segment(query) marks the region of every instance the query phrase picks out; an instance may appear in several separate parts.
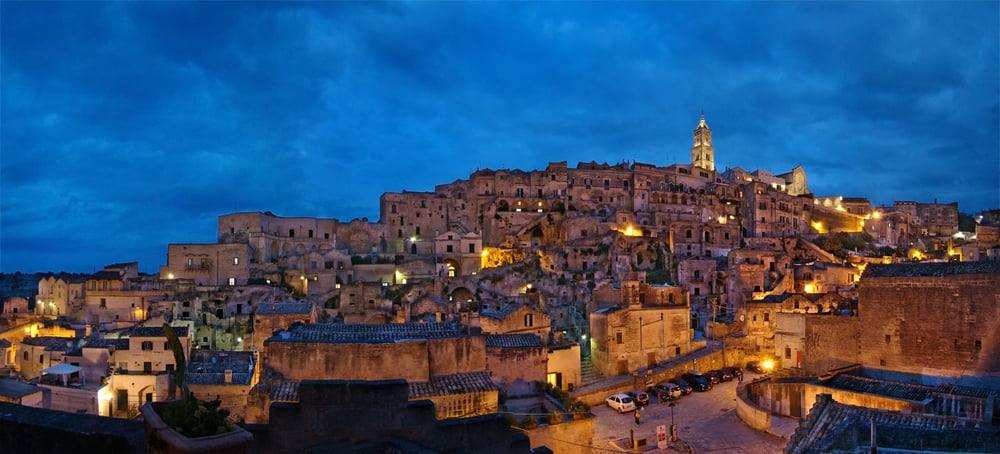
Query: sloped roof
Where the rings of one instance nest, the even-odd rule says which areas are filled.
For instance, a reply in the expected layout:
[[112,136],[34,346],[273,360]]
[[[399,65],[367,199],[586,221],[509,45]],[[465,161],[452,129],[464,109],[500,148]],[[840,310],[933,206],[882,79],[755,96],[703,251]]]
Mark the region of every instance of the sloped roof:
[[310,314],[314,307],[315,306],[311,303],[287,302],[289,303],[262,303],[258,304],[255,310],[255,313],[260,315],[279,314]]
[[457,337],[462,337],[466,335],[462,330],[459,324],[454,322],[442,322],[440,323],[402,323],[380,324],[341,324],[321,323],[313,324],[295,323],[287,330],[279,331],[264,342],[318,342],[341,343],[387,343],[418,339],[433,339]]
[[[131,337],[165,337],[165,333],[162,326],[139,326],[132,329],[130,333]],[[184,326],[172,326],[172,329],[179,338],[188,336],[188,328]]]
[[538,348],[543,347],[541,340],[536,334],[492,334],[485,336],[486,347],[496,347],[509,349],[514,348]]
[[473,372],[434,376],[428,381],[414,381],[408,382],[410,399],[425,397],[442,396],[446,395],[493,391],[498,390],[486,371]]
[[892,277],[940,277],[948,275],[971,274],[1000,274],[1000,262],[990,261],[979,261],[977,262],[955,262],[933,263],[897,264],[869,264],[863,273],[862,282],[867,278]]

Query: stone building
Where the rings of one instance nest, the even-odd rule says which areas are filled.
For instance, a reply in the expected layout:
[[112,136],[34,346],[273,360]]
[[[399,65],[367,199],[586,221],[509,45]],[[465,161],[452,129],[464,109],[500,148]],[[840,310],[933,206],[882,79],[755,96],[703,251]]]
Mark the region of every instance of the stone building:
[[64,356],[78,346],[79,342],[77,339],[62,337],[40,336],[26,338],[18,345],[17,350],[18,358],[17,369],[23,378],[28,379],[39,378],[42,370],[63,362]]
[[545,382],[547,371],[547,351],[542,341],[534,334],[489,334],[485,336],[486,348],[486,369],[494,383],[506,392],[507,396],[512,398],[534,395],[538,394],[539,385]]
[[919,227],[919,234],[923,236],[948,236],[958,232],[958,203],[939,204],[935,198],[934,203],[923,203],[912,201],[895,201],[892,208],[896,211],[906,213],[912,218]]
[[456,323],[409,323],[377,325],[343,324],[295,324],[287,330],[280,331],[264,342],[263,365],[290,380],[339,379],[347,380],[376,380],[405,379],[409,381],[427,381],[430,376],[485,370],[485,345],[483,336],[466,334]]
[[650,368],[660,362],[688,353],[691,349],[690,307],[686,295],[678,287],[650,285],[638,279],[636,275],[620,283],[619,298],[613,304],[594,311],[590,313],[592,363],[605,376],[623,375],[636,370]]
[[184,243],[182,244],[168,244],[167,264],[160,269],[160,279],[189,279],[201,286],[228,286],[247,285],[249,279],[250,251],[247,244],[233,243],[199,244]]
[[197,350],[192,352],[186,368],[185,379],[192,394],[205,401],[221,400],[220,407],[230,411],[229,417],[235,421],[245,420],[249,392],[256,383],[256,352],[236,352]]
[[536,307],[526,304],[497,304],[485,304],[481,311],[480,326],[484,334],[533,334],[544,342],[548,341],[551,328],[551,319],[549,315]]
[[287,329],[296,323],[312,324],[317,322],[318,311],[315,304],[306,302],[283,302],[281,303],[262,303],[257,306],[253,321],[253,328],[251,336],[250,349],[258,351],[263,349],[264,341],[272,336],[278,331]]
[[[114,354],[113,374],[108,385],[113,392],[112,399],[115,416],[123,417],[134,411],[138,406],[148,402],[167,400],[171,397],[171,373],[176,370],[176,362],[162,326],[136,326],[122,335],[127,337],[128,348],[117,347]],[[186,359],[190,356],[191,344],[191,331],[186,327],[174,326],[173,329],[181,344]]]
[[997,383],[1000,377],[1000,304],[1000,262],[953,262],[916,264],[868,265],[859,283],[858,310],[863,328],[858,339],[859,362],[868,368],[909,375],[918,380],[938,380],[940,376],[959,384]]
[[35,307],[35,313],[39,315],[50,315],[54,316],[69,315],[80,309],[85,303],[85,286],[86,278],[81,275],[49,275],[39,281]]

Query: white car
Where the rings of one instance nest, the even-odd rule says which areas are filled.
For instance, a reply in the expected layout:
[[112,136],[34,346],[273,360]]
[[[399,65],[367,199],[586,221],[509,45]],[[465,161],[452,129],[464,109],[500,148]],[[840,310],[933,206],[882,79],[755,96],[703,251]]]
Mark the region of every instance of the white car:
[[616,410],[620,413],[624,413],[634,411],[636,407],[635,401],[629,396],[623,393],[619,393],[610,396],[606,398],[606,402],[609,407]]

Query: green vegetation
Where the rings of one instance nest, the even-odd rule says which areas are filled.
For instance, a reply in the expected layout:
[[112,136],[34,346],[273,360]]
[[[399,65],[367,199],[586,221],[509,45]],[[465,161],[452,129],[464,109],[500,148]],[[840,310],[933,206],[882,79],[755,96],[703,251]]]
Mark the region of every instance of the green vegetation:
[[175,379],[178,386],[181,390],[181,399],[164,404],[158,413],[165,423],[182,435],[193,438],[219,434],[234,430],[233,424],[226,419],[230,412],[225,409],[220,409],[221,401],[204,402],[194,397],[190,392],[186,383],[185,370],[186,361],[182,346],[175,332],[168,323],[163,323],[163,330],[173,353],[176,365],[175,370]]
[[667,270],[657,269],[656,270],[646,271],[646,282],[650,284],[655,284],[659,285],[666,284],[670,282],[670,274]]
[[862,233],[854,235],[844,232],[835,232],[837,233],[826,234],[818,236],[814,241],[815,244],[824,250],[831,253],[840,258],[846,258],[848,251],[857,251],[861,253],[870,252],[876,252],[872,244],[873,238],[868,233]]

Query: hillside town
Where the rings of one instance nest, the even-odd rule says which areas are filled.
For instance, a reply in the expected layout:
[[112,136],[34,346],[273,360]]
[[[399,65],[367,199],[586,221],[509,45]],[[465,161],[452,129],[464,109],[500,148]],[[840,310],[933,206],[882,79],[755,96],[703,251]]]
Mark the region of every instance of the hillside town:
[[[875,448],[985,452],[1000,450],[1000,208],[974,214],[966,224],[956,202],[899,201],[877,207],[861,194],[813,194],[803,166],[780,170],[716,168],[711,129],[703,115],[692,132],[691,162],[663,166],[646,163],[553,162],[541,170],[483,169],[427,192],[384,192],[379,201],[379,220],[315,218],[305,213],[238,212],[218,215],[216,243],[168,243],[157,274],[145,274],[127,257],[92,274],[19,275],[30,295],[6,298],[0,332],[1,420],[40,436],[38,453],[79,442],[150,452],[149,410],[189,396],[225,409],[238,440],[215,452],[593,452],[598,449],[699,451],[671,419],[642,427],[635,403],[670,404],[694,398],[679,389],[702,381],[736,383],[730,392],[741,424],[766,435],[781,420],[795,421],[782,443],[786,452],[874,452]],[[616,410],[636,414],[613,440],[595,435]],[[42,422],[55,418],[44,410],[69,415],[59,427]]]

